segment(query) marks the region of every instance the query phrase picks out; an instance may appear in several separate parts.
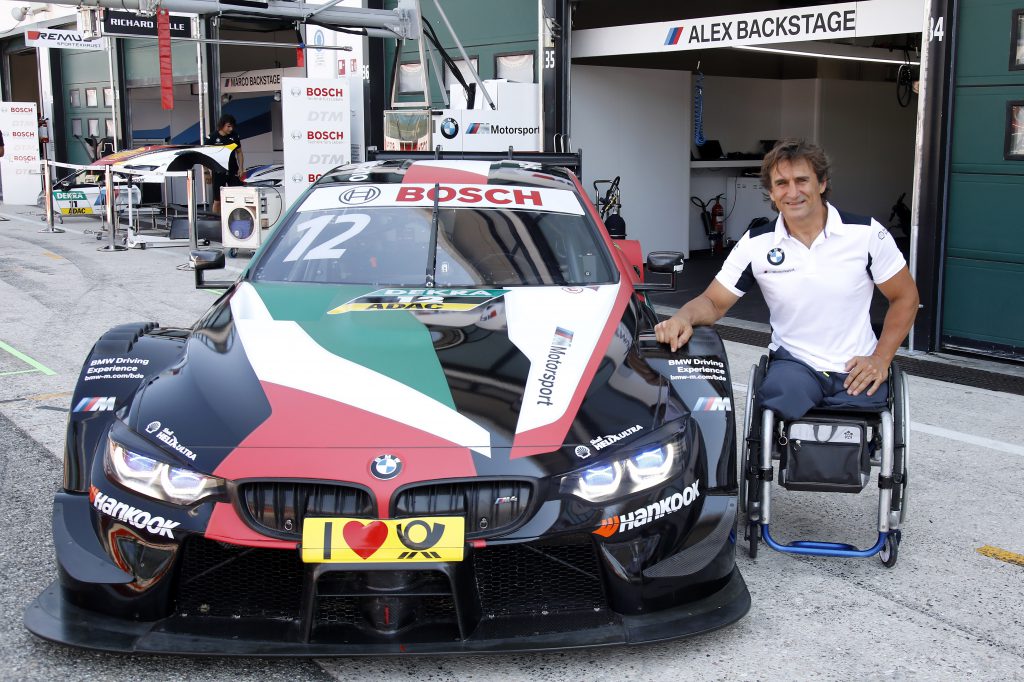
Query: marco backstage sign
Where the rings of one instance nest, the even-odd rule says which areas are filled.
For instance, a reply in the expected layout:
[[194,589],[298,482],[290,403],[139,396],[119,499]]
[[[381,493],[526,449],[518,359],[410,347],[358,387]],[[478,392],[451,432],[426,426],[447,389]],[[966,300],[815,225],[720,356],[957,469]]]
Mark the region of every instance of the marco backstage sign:
[[[102,33],[106,35],[157,38],[157,21],[155,16],[147,17],[125,11],[106,9],[103,16]],[[192,21],[188,16],[172,15],[168,18],[170,22],[170,38],[193,38]]]

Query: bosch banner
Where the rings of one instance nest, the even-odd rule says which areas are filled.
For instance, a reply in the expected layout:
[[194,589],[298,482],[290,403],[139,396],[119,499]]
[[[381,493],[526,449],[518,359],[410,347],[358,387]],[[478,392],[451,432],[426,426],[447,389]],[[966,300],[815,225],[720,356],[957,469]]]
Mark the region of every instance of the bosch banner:
[[4,155],[0,160],[0,178],[3,188],[3,201],[7,204],[30,205],[35,203],[41,188],[42,175],[40,169],[37,110],[34,102],[0,102],[0,130],[3,134],[4,142]]
[[284,149],[284,171],[285,201],[289,206],[305,189],[325,172],[337,166],[349,163],[351,158],[350,133],[350,108],[347,78],[331,79],[282,78],[282,120],[285,126],[283,133]]

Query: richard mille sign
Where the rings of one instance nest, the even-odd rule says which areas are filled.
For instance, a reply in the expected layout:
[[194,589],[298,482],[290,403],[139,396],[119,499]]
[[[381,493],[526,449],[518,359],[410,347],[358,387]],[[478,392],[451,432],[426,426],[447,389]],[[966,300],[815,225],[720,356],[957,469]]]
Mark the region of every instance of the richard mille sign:
[[[104,35],[114,35],[140,37],[157,37],[156,16],[144,16],[126,11],[106,9],[103,16],[102,31]],[[192,38],[192,23],[189,17],[177,15],[169,16],[170,24],[170,34],[172,38]]]

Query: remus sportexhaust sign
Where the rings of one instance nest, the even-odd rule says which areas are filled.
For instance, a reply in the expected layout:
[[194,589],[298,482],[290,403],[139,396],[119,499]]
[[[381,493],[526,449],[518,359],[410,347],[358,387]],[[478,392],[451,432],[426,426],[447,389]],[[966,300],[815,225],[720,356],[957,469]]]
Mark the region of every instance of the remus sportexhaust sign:
[[[103,18],[102,31],[104,35],[115,35],[153,37],[157,37],[156,16],[147,17],[125,11],[106,9]],[[191,21],[188,17],[172,15],[169,17],[170,23],[170,34],[172,38],[192,38],[192,32]]]

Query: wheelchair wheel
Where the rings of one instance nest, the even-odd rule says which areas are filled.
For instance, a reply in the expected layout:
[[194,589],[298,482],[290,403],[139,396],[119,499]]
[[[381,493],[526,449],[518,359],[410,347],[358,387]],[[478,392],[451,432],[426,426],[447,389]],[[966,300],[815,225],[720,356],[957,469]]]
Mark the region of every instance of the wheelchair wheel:
[[741,455],[739,459],[738,484],[738,509],[743,514],[747,513],[747,502],[749,485],[748,476],[749,461],[751,452],[750,441],[753,436],[751,428],[754,421],[753,417],[754,397],[758,382],[758,365],[753,365],[748,381],[744,415],[743,439],[741,445]]
[[755,523],[748,523],[745,537],[748,541],[748,553],[751,559],[756,559],[758,554],[759,545],[761,537],[761,528],[759,524]]
[[911,443],[911,433],[908,379],[906,373],[896,367],[893,372],[893,407],[895,427],[894,462],[893,471],[901,476],[901,484],[893,490],[892,510],[899,512],[901,525],[905,521],[908,502],[908,467]]
[[897,530],[890,533],[887,537],[883,546],[879,552],[878,556],[884,567],[891,568],[896,565],[898,558],[898,551],[901,540],[901,532]]

